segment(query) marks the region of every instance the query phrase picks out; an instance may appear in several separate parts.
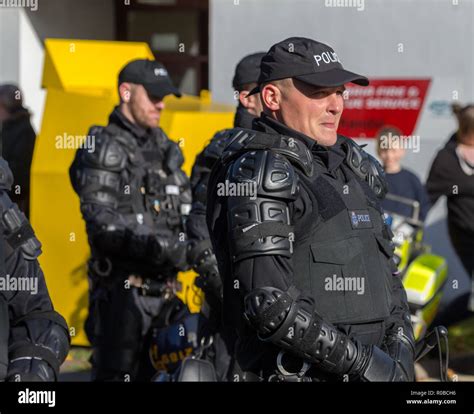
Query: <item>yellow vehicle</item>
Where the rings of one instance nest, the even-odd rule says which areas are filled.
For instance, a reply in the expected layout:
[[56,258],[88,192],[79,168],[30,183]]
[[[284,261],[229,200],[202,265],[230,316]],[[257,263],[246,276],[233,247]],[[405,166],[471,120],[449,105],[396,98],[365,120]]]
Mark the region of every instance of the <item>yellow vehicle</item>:
[[419,219],[420,206],[418,201],[388,193],[386,198],[411,207],[413,216],[408,217],[387,211],[388,219],[394,234],[395,256],[399,270],[402,274],[403,282],[407,295],[416,340],[424,337],[428,328],[433,321],[439,308],[443,287],[447,279],[448,266],[445,258],[431,253],[431,248],[423,242],[423,223]]

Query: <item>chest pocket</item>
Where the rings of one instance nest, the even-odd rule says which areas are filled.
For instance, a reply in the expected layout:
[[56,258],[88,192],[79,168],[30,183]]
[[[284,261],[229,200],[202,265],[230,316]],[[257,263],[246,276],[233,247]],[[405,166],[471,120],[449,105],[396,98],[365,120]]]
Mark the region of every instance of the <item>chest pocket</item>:
[[[382,263],[379,259],[380,251],[373,235],[368,235],[369,243],[363,243],[361,237],[349,237],[344,239],[311,244],[310,270],[311,274],[310,281],[311,291],[316,303],[316,310],[325,318],[333,323],[363,323],[384,320],[389,314],[390,299],[387,272],[382,270]],[[375,261],[367,258],[371,255],[375,257]]]
[[158,195],[163,186],[163,183],[166,179],[166,174],[163,172],[160,174],[159,170],[154,169],[150,169],[146,171],[144,177],[144,181],[146,192],[147,194]]

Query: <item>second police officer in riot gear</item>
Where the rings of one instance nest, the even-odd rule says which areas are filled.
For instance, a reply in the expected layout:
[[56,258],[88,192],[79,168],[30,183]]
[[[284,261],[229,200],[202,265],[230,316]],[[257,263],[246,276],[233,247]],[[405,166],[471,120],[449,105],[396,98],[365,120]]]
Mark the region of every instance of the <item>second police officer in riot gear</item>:
[[414,377],[414,341],[405,292],[393,261],[392,234],[385,222],[380,202],[386,190],[382,169],[379,164],[351,139],[336,133],[343,108],[344,84],[351,82],[364,86],[369,84],[367,78],[345,70],[333,48],[310,39],[295,37],[276,43],[262,59],[257,91],[261,94],[264,112],[253,124],[253,130],[235,128],[227,132],[227,145],[209,180],[207,217],[212,241],[224,287],[224,320],[239,334],[235,357],[245,374],[241,380],[311,380],[412,381]]
[[91,250],[91,258],[89,262],[90,296],[89,318],[86,322],[86,331],[93,348],[93,379],[98,380],[112,380],[143,379],[147,351],[144,347],[144,339],[152,320],[158,313],[166,297],[175,290],[178,270],[187,268],[183,218],[189,211],[191,204],[191,193],[189,181],[182,169],[183,157],[179,146],[168,138],[158,124],[164,106],[163,98],[170,94],[180,97],[180,93],[172,83],[165,68],[156,61],[136,60],[127,64],[119,74],[120,105],[112,111],[107,127],[93,127],[90,133],[96,140],[94,153],[79,149],[70,171],[72,183],[81,200],[81,211],[85,221]]
[[[191,181],[193,196],[192,208],[187,221],[187,227],[190,244],[189,260],[199,275],[195,283],[204,290],[206,299],[202,308],[202,312],[209,320],[208,329],[214,333],[214,363],[218,379],[224,380],[232,377],[231,357],[235,341],[235,334],[223,325],[221,312],[222,302],[222,284],[218,272],[216,259],[213,253],[206,221],[207,189],[210,172],[220,156],[226,144],[227,131],[219,131],[197,157],[192,170]],[[265,53],[255,53],[246,56],[240,60],[236,67],[232,83],[238,103],[234,120],[234,127],[251,128],[252,121],[261,114],[262,107],[259,94],[248,96],[249,92],[257,86],[257,82],[260,72],[260,61]]]

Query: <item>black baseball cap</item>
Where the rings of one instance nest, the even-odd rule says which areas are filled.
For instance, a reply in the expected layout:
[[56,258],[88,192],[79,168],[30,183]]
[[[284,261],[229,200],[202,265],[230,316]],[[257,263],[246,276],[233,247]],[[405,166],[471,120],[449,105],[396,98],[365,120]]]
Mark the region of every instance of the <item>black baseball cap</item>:
[[236,67],[235,72],[232,83],[233,88],[236,90],[240,90],[244,84],[257,83],[260,73],[260,66],[262,57],[265,56],[265,52],[260,52],[252,54],[246,56],[240,60]]
[[153,60],[139,59],[128,62],[120,72],[118,78],[118,84],[126,82],[143,85],[143,86],[150,96],[163,98],[167,95],[172,94],[178,97],[182,96],[180,92],[173,84],[165,67],[160,63]]
[[253,94],[260,91],[260,86],[270,81],[288,78],[294,78],[312,85],[324,87],[336,87],[351,82],[363,86],[369,85],[369,80],[364,76],[351,72],[344,69],[337,55],[331,47],[323,43],[311,39],[300,37],[291,37],[280,42],[272,46],[262,59],[260,67],[260,75],[258,81],[258,86],[252,90],[249,94]]

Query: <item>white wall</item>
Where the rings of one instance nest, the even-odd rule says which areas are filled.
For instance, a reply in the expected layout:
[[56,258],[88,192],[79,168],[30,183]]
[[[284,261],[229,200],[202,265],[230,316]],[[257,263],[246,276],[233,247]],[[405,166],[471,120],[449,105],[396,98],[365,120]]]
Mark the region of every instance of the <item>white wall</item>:
[[19,78],[19,38],[18,34],[19,16],[18,9],[0,9],[0,83],[14,82],[18,82]]
[[44,54],[43,45],[34,30],[31,23],[24,10],[20,10],[19,15],[19,24],[18,28],[19,34],[19,79],[18,83],[23,91],[26,106],[32,111],[32,124],[34,129],[39,133],[41,125],[46,93],[41,87],[43,63],[44,63]]

